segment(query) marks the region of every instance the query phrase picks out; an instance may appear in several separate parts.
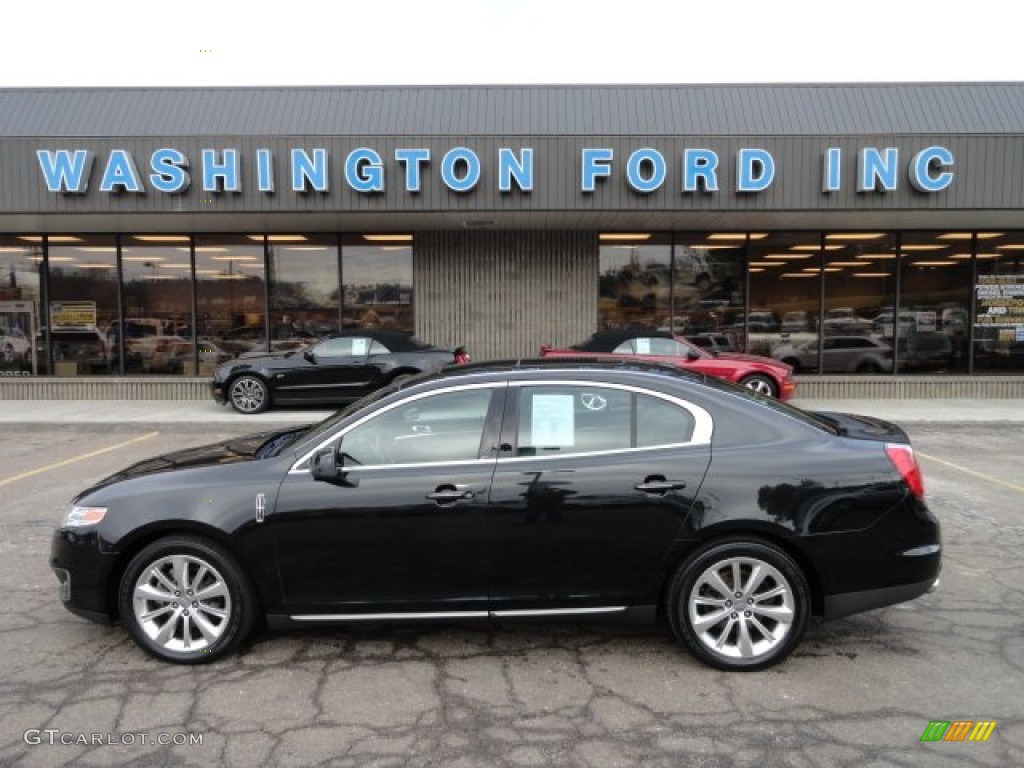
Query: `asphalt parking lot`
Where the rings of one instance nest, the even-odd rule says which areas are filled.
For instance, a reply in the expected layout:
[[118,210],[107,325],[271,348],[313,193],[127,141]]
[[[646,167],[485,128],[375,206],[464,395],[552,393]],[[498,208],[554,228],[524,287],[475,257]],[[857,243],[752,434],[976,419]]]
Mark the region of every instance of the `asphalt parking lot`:
[[[160,425],[0,425],[0,766],[116,765],[433,766],[1003,766],[1024,764],[1024,483],[1021,424],[918,424],[908,427],[923,467],[930,506],[943,523],[945,553],[941,589],[911,603],[811,627],[798,651],[785,664],[757,674],[727,674],[705,668],[676,645],[666,628],[586,624],[358,628],[255,636],[239,654],[215,665],[188,668],[162,664],[141,653],[120,628],[101,628],[63,610],[47,561],[51,529],[73,493],[133,460],[253,430],[251,421],[233,423]],[[929,721],[997,721],[988,742],[920,742]]]

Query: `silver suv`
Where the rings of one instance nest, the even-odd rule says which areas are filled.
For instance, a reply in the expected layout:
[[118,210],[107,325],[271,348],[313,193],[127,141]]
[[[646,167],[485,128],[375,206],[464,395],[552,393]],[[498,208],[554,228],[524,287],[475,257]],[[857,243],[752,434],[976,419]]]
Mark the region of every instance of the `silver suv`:
[[[822,373],[876,373],[891,372],[893,368],[893,349],[888,344],[866,336],[828,336],[824,338],[822,368]],[[772,351],[772,357],[792,366],[795,372],[818,370],[818,344],[816,340],[797,345],[785,343],[776,346]]]

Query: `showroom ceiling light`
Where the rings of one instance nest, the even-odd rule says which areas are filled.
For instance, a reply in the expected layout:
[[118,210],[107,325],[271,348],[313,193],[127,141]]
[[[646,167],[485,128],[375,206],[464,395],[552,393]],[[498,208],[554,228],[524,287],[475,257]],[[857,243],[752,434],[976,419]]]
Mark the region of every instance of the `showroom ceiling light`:
[[751,240],[761,240],[768,237],[768,233],[715,233],[707,235],[707,239],[713,241],[729,240],[734,241],[743,241],[749,238]]
[[873,233],[869,232],[865,233],[850,232],[848,233],[832,233],[826,234],[826,239],[831,240],[854,241],[868,241],[880,239],[885,237],[886,233]]
[[[71,236],[60,236],[54,235],[49,237],[49,243],[63,243],[82,242],[82,238]],[[43,236],[19,236],[18,239],[29,242],[38,243],[43,242]]]
[[976,233],[964,232],[952,232],[939,235],[937,239],[948,240],[970,240],[974,233],[979,240],[992,239],[1002,236],[1006,233],[1000,232],[980,232]]

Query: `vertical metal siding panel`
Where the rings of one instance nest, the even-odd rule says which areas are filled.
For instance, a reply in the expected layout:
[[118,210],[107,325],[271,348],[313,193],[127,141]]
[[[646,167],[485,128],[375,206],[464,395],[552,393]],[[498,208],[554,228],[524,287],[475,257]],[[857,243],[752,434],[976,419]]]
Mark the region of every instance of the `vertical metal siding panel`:
[[[476,360],[533,356],[543,342],[564,343],[582,338],[593,330],[596,308],[597,240],[591,233],[531,232],[429,232],[418,235],[414,273],[417,289],[416,303],[417,335],[440,344],[465,343]],[[568,339],[551,338],[556,333],[571,334]],[[464,291],[451,291],[452,284],[464,285]],[[577,290],[589,282],[591,290]]]

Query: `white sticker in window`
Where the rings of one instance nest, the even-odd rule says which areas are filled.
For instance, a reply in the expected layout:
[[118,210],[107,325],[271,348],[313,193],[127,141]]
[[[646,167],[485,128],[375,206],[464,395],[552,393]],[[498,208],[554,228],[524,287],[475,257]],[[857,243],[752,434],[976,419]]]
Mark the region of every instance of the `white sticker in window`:
[[365,338],[352,338],[352,355],[357,356],[367,355],[368,353],[369,340]]
[[533,447],[573,446],[575,437],[574,418],[574,397],[568,394],[550,395],[535,394],[532,398],[532,419],[531,426]]
[[638,354],[651,354],[651,340],[648,338],[635,338],[636,352]]

